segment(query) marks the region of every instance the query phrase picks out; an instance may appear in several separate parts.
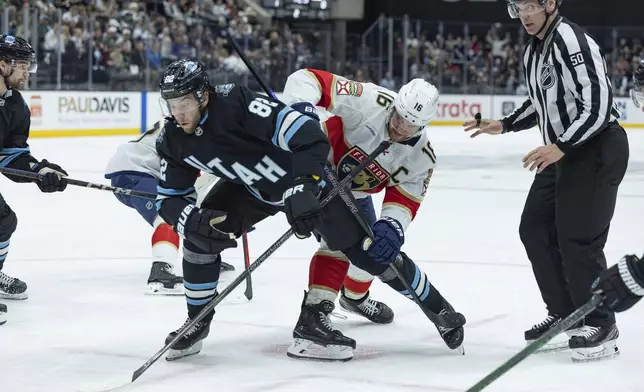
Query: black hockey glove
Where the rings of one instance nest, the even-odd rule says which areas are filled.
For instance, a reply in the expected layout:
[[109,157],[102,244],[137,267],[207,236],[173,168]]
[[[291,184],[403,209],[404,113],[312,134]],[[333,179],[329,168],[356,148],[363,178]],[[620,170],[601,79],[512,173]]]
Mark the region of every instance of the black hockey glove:
[[593,283],[592,292],[602,291],[606,299],[600,305],[600,309],[622,312],[627,310],[637,303],[644,295],[644,275],[640,259],[634,255],[626,255],[616,264],[612,266],[601,274],[599,278]]
[[238,247],[234,233],[223,232],[215,227],[226,220],[226,213],[206,208],[200,209],[191,204],[184,208],[180,218],[176,225],[175,230],[186,239],[201,249],[208,254],[218,254],[225,249]]
[[305,238],[309,237],[316,227],[321,224],[322,218],[321,206],[318,197],[320,190],[318,180],[312,177],[299,177],[294,182],[293,186],[285,191],[283,197],[285,211],[288,221],[298,238]]
[[65,191],[67,184],[65,177],[69,174],[58,165],[49,162],[45,159],[44,159],[32,167],[32,170],[36,172],[42,176],[40,180],[36,180],[36,183],[41,191],[47,193]]

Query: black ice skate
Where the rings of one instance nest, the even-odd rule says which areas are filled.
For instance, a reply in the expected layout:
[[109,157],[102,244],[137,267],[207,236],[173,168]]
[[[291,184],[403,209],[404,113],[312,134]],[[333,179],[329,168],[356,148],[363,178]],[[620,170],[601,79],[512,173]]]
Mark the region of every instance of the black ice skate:
[[304,299],[302,303],[300,316],[293,332],[294,343],[287,349],[287,355],[294,358],[318,360],[323,361],[350,361],[353,357],[353,350],[356,346],[355,340],[345,336],[338,330],[334,328],[329,318],[330,313],[334,310],[335,306],[333,302],[325,300],[315,305],[305,305],[307,295],[305,294]]
[[20,300],[26,299],[28,298],[27,289],[27,285],[20,280],[9,276],[0,271],[0,298]]
[[153,262],[148,280],[147,294],[152,295],[184,295],[183,278],[172,273],[172,264],[156,261],[158,262]]
[[[535,352],[538,353],[555,352],[569,349],[568,348],[568,339],[576,333],[578,332],[583,322],[583,321],[573,325],[564,333],[557,335]],[[546,333],[549,329],[559,324],[564,318],[556,314],[549,314],[543,321],[537,324],[533,325],[531,329],[525,331],[524,335],[526,342],[528,345]]]
[[[172,361],[189,356],[198,354],[201,350],[203,346],[202,341],[208,336],[211,322],[213,316],[209,315],[195,325],[173,345],[166,356],[166,361]],[[165,343],[168,344],[175,338],[181,329],[192,321],[189,317],[186,322],[178,329],[170,333],[166,338]]]
[[[465,354],[463,345],[464,337],[464,327],[452,328],[448,328],[436,325],[436,327],[442,338],[447,346],[452,350],[457,350],[461,355]],[[452,306],[447,300],[443,298],[443,309],[438,313],[442,315],[457,313]]]
[[232,265],[225,262],[221,261],[221,273],[226,272],[231,272],[235,271],[235,267]]
[[344,288],[342,288],[341,295],[339,301],[340,306],[345,310],[352,313],[362,316],[375,323],[384,324],[392,323],[394,316],[394,314],[391,308],[382,302],[376,301],[370,298],[369,291],[361,300],[355,300],[348,298],[345,294]]
[[7,319],[7,309],[6,305],[0,303],[0,325],[2,325],[6,323]]
[[618,327],[614,324],[607,327],[596,327],[587,325],[581,328],[569,341],[569,347],[572,351],[571,357],[573,362],[585,362],[594,361],[616,357],[620,354],[617,344],[617,339],[619,335]]

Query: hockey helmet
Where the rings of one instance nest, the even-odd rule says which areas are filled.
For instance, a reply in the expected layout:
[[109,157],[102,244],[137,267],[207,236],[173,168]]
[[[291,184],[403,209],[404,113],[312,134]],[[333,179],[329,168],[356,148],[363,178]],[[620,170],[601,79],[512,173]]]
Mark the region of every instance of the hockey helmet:
[[20,37],[12,35],[0,35],[0,60],[7,62],[14,68],[25,64],[26,70],[30,73],[35,73],[37,70],[37,65],[35,52],[30,44],[24,39]]
[[[198,106],[202,105],[204,101],[204,92],[208,89],[210,85],[207,73],[205,67],[199,62],[195,60],[184,60],[175,61],[169,65],[162,77],[159,87],[162,99],[165,103],[171,115],[190,110],[195,109],[195,101],[180,99],[192,95],[194,97]],[[191,107],[184,107],[187,105]]]
[[633,83],[634,87],[630,91],[630,95],[637,108],[644,107],[644,58],[641,58],[638,67],[633,74]]
[[417,136],[429,123],[437,111],[438,105],[439,93],[436,87],[421,78],[416,78],[401,87],[393,102],[393,109],[390,120],[390,126],[400,130],[398,133],[408,134],[410,138]]

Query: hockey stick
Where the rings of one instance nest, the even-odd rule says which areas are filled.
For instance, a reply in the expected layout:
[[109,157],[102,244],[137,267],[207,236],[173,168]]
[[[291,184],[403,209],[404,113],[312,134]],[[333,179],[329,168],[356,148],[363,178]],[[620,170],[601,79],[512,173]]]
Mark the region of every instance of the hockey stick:
[[262,89],[272,98],[279,101],[277,97],[273,91],[267,86],[257,72],[255,68],[248,58],[244,52],[235,41],[228,30],[228,36],[230,44],[250,71],[257,81]]
[[[202,320],[238,286],[256,269],[294,234],[292,227],[286,232],[276,241],[261,255],[242,273],[234,280],[218,295],[201,310],[197,316],[179,330],[174,338],[162,348],[132,374],[132,383],[136,380],[166,352],[191,329]],[[390,146],[390,142],[384,141],[362,162],[358,165],[339,183],[339,187],[332,189],[320,202],[322,208],[345,187],[369,164],[379,155]]]
[[592,312],[604,299],[603,295],[599,294],[594,294],[591,299],[574,312],[533,342],[528,345],[522,350],[467,390],[466,392],[478,392],[482,390],[540,348],[557,335],[563,332]]
[[[465,319],[463,315],[459,313],[449,314],[445,316],[437,314],[426,308],[422,303],[416,292],[412,289],[410,284],[394,263],[403,261],[399,254],[395,262],[390,264],[390,266],[411,296],[414,301],[421,309],[428,319],[433,323],[438,326],[446,328],[457,328],[465,325]],[[353,199],[348,196],[344,190],[340,190],[340,195],[342,199],[368,236],[362,243],[362,249],[366,252],[374,238],[372,229],[361,215],[360,208],[354,203]],[[338,180],[334,172],[329,168],[325,166],[326,177],[336,189],[339,185]]]
[[[152,193],[144,192],[126,188],[115,187],[101,184],[78,180],[65,177],[66,182],[71,185],[107,191],[117,194],[121,194],[150,199],[156,199],[157,195]],[[0,173],[38,180],[42,179],[42,175],[37,173],[15,169],[4,167],[6,168],[0,168]]]
[[[250,264],[250,258],[248,242],[247,233],[242,234],[242,239],[244,255],[245,271],[248,271]],[[245,297],[250,301],[253,297],[252,282],[251,274],[249,273],[246,279],[246,288],[244,292]]]

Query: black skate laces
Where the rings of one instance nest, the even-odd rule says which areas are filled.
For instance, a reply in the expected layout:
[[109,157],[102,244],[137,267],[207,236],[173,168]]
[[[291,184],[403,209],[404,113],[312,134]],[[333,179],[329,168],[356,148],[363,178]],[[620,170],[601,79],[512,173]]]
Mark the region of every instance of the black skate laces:
[[8,288],[9,287],[14,283],[15,279],[15,278],[9,276],[0,271],[0,287],[5,286]]
[[[199,321],[201,322],[197,322],[192,328],[185,332],[184,336],[188,336],[196,332],[201,326],[203,321]],[[177,333],[181,330],[186,326],[191,323],[192,320],[189,317],[180,328],[175,331]]]
[[551,316],[553,315],[548,315],[545,320],[537,324],[533,325],[532,329],[539,329],[547,325],[558,318],[559,317]]

